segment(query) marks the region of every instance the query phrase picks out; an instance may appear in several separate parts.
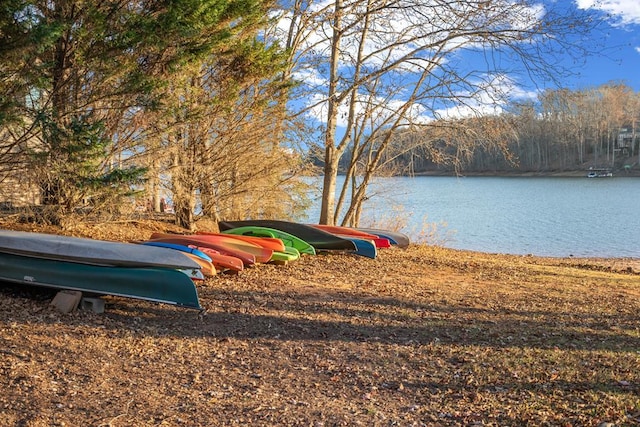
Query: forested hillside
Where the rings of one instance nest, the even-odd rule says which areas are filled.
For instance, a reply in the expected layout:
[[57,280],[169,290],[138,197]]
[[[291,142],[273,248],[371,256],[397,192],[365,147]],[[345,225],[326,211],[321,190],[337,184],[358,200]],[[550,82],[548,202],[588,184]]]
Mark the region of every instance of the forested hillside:
[[[584,175],[589,168],[611,169],[621,174],[637,174],[639,170],[640,151],[639,147],[640,95],[624,84],[612,83],[604,86],[576,91],[564,90],[548,90],[530,102],[511,105],[503,115],[434,123],[425,129],[398,131],[395,136],[398,156],[389,155],[388,173],[411,173],[559,173],[576,171]],[[402,147],[408,145],[417,147],[402,153]]]

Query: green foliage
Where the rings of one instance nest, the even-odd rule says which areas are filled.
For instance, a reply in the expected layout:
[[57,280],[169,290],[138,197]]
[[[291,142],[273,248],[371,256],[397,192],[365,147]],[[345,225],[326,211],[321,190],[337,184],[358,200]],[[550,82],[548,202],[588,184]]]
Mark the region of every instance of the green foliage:
[[91,114],[74,118],[65,128],[45,113],[41,113],[37,117],[43,139],[49,142],[31,151],[32,166],[44,190],[45,204],[60,205],[68,209],[74,208],[83,201],[97,194],[129,194],[133,185],[141,183],[145,169],[133,167],[123,169],[115,168],[105,171],[105,160],[111,141],[105,138],[104,122],[100,121],[93,121]]
[[19,122],[23,113],[25,98],[33,88],[42,87],[42,80],[38,73],[41,68],[37,59],[39,54],[51,47],[53,43],[61,34],[61,27],[55,23],[45,22],[38,18],[33,2],[22,0],[8,0],[0,3],[0,126],[15,122]]
[[[266,72],[271,67],[260,56],[276,53],[253,42],[254,30],[265,19],[268,3],[254,0],[164,0],[132,4],[126,0],[74,2],[51,2],[47,0],[7,0],[0,5],[0,134],[8,135],[6,152],[20,152],[31,166],[27,169],[41,190],[43,203],[58,206],[63,214],[87,199],[100,200],[130,194],[133,188],[143,183],[146,170],[130,157],[132,153],[141,151],[137,145],[146,131],[138,121],[140,112],[155,111],[158,119],[151,127],[163,120],[163,114],[170,112],[166,89],[180,80],[183,71],[201,68],[205,59],[220,57],[246,58],[235,63],[235,76]],[[119,158],[116,166],[110,159]]]

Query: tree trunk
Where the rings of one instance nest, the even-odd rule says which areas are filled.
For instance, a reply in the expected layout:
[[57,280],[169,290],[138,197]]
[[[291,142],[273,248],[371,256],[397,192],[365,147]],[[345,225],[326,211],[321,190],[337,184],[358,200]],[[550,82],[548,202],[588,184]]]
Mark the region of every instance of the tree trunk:
[[336,149],[332,145],[325,148],[325,156],[324,175],[322,197],[319,223],[322,224],[335,225],[335,220],[334,208],[335,204],[335,196],[337,185],[338,168],[340,156]]
[[334,207],[335,203],[335,194],[337,183],[337,178],[340,158],[344,150],[339,150],[336,146],[336,131],[339,102],[337,98],[337,93],[340,41],[341,35],[340,31],[343,0],[336,0],[333,27],[330,67],[330,78],[327,102],[328,102],[327,124],[325,140],[325,157],[323,190],[319,220],[320,224],[335,225],[335,219]]

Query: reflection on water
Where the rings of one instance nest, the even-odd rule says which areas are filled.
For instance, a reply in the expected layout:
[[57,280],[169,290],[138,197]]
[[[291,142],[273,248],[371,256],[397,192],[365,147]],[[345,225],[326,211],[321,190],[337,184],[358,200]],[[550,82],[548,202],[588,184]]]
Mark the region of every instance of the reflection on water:
[[[594,179],[583,178],[447,177],[398,177],[378,179],[369,193],[374,195],[365,205],[364,222],[383,224],[402,223],[404,231],[415,237],[436,227],[440,236],[436,241],[448,247],[496,253],[529,254],[545,256],[640,257],[640,180],[636,178],[620,178]],[[308,213],[309,221],[317,221],[319,199]]]

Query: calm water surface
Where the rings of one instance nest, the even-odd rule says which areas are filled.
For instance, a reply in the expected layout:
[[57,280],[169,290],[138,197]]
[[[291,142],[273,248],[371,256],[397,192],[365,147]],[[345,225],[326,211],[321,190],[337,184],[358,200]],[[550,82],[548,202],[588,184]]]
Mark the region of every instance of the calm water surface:
[[[370,191],[375,194],[365,206],[366,214],[362,222],[376,222],[380,224],[406,223],[403,230],[416,238],[427,228],[435,229],[437,242],[448,247],[494,253],[529,254],[544,256],[613,257],[629,257],[640,258],[640,179],[619,177],[594,179],[584,178],[476,177],[457,178],[453,177],[380,178]],[[309,220],[317,221],[318,203],[309,212]]]

